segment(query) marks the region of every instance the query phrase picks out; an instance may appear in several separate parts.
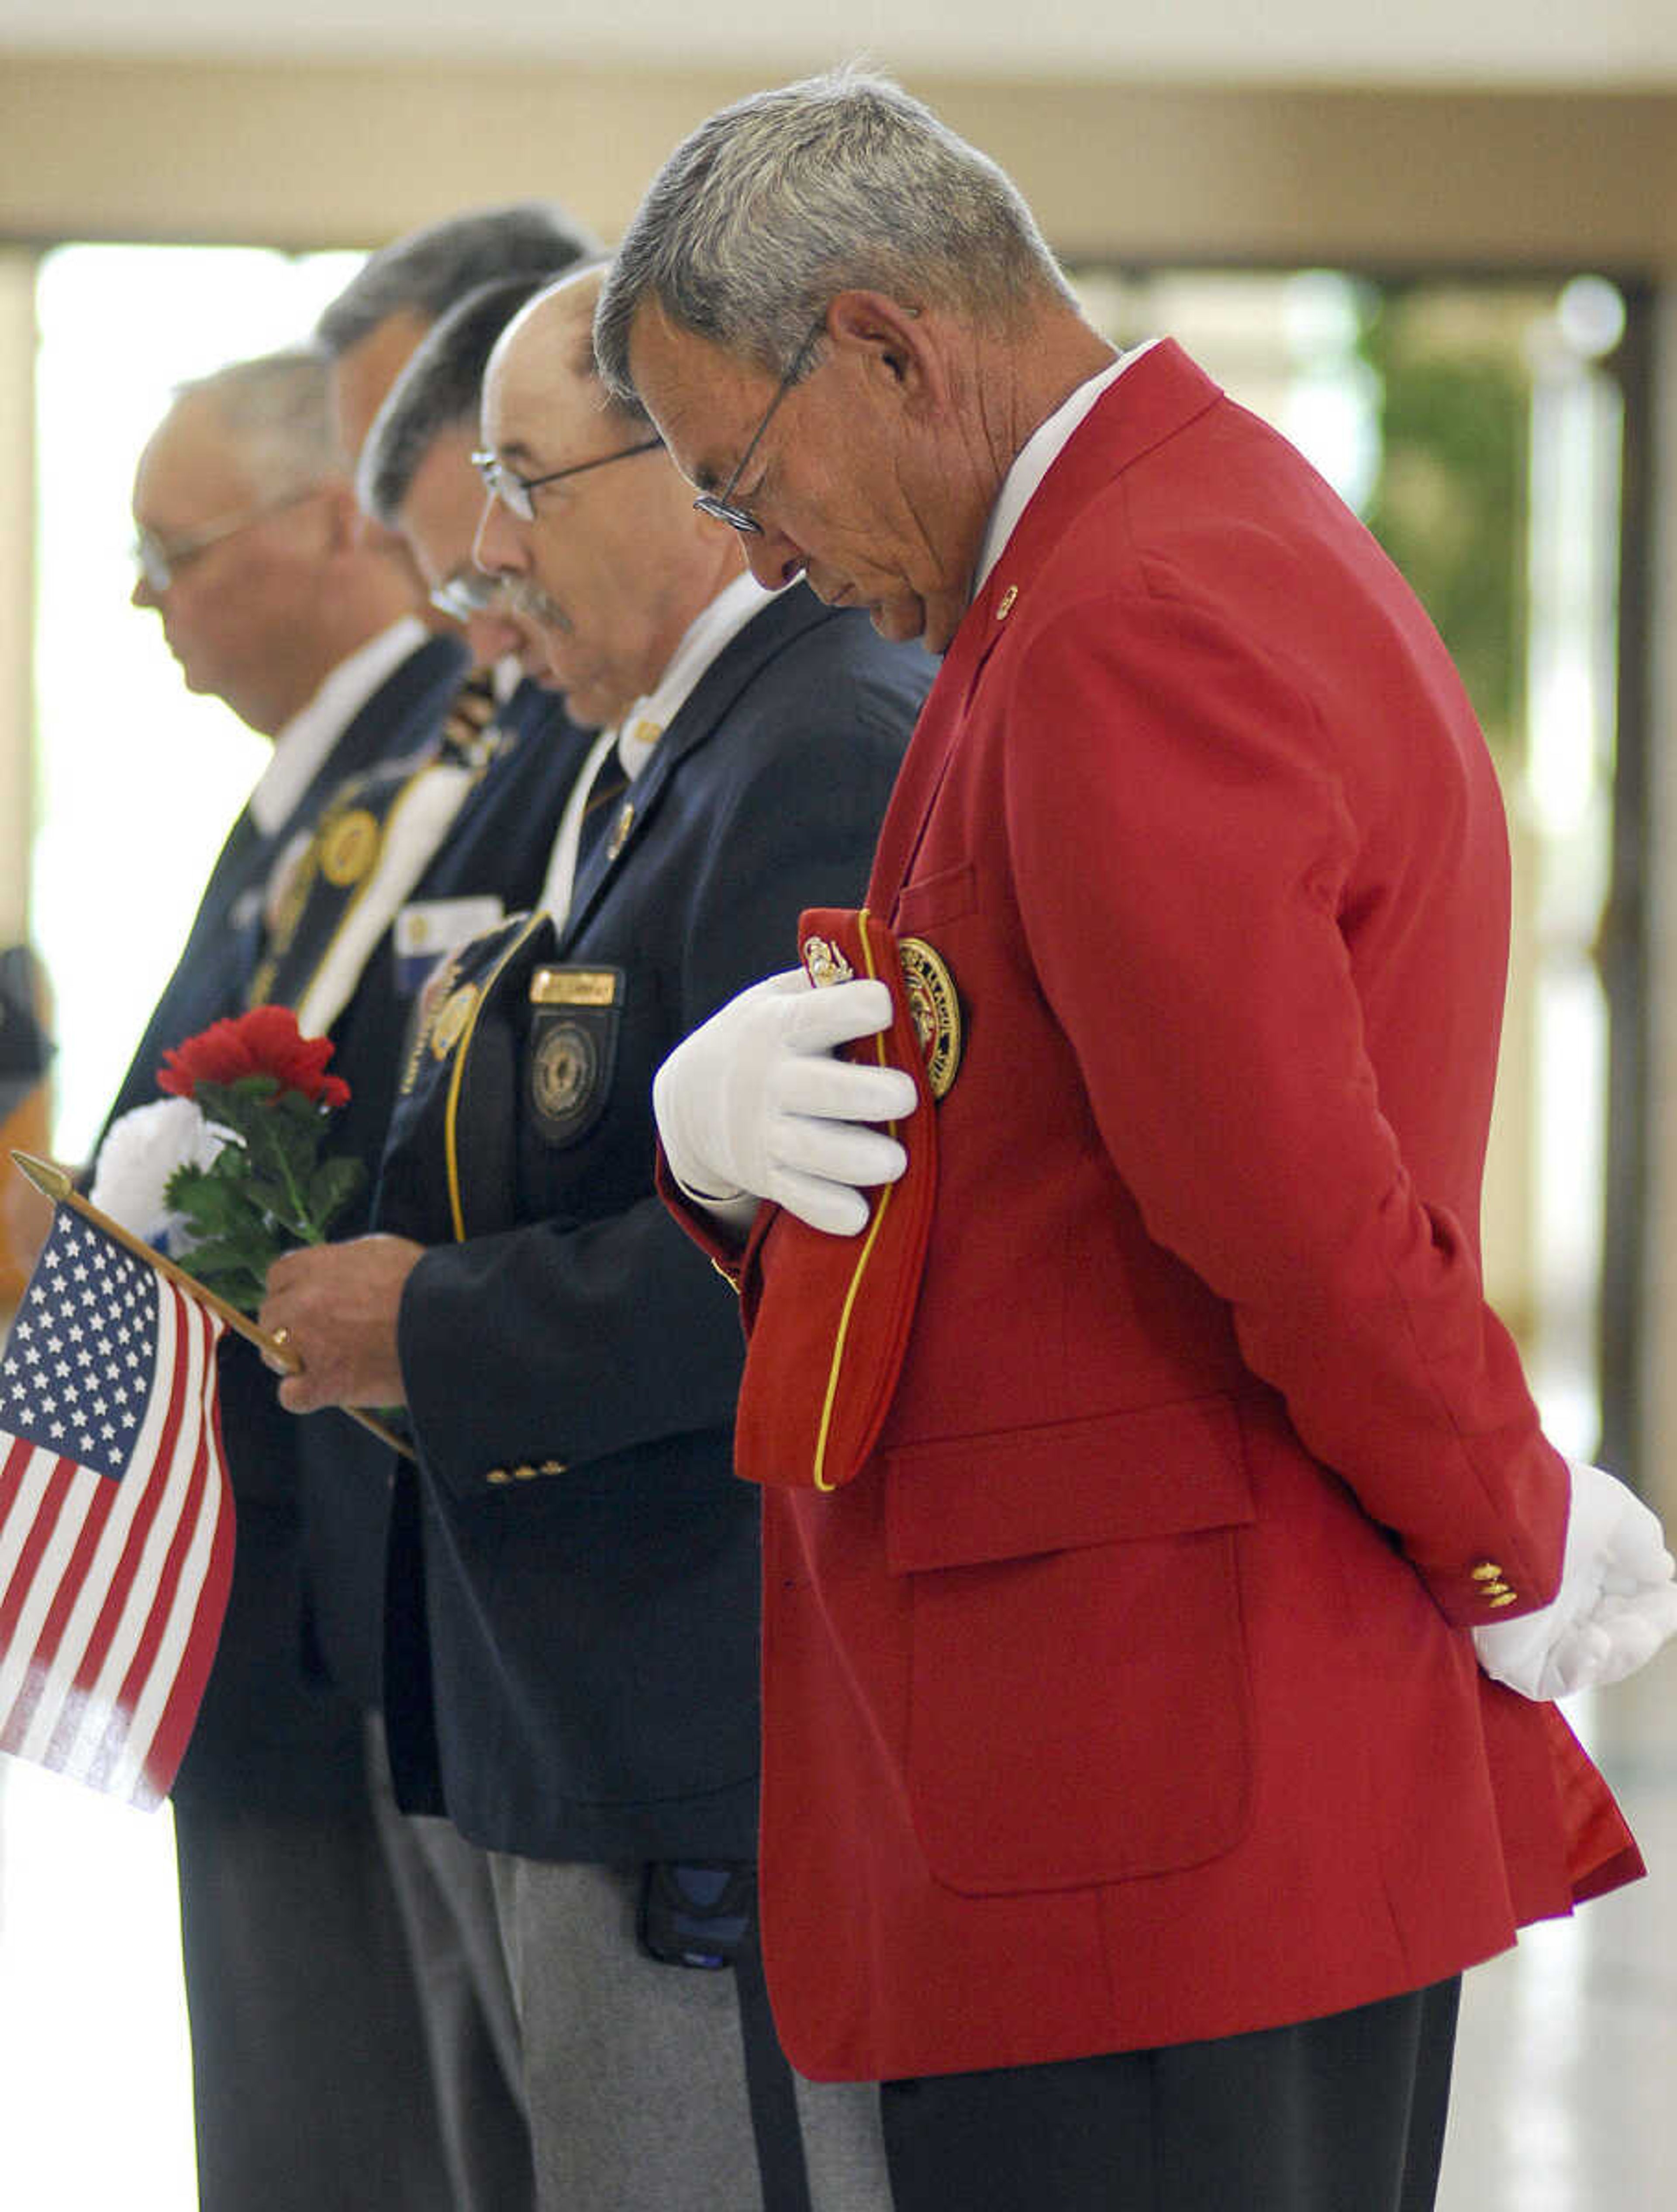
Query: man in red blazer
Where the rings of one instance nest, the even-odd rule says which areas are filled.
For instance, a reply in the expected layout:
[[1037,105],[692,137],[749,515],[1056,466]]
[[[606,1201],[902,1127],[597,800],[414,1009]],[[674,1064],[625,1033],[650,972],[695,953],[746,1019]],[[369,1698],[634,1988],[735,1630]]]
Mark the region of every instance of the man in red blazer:
[[1477,1218],[1504,978],[1508,880],[1503,815],[1487,751],[1442,643],[1373,540],[1296,453],[1165,342],[1121,359],[1080,317],[1022,201],[996,169],[891,86],[848,73],[746,100],[708,122],[665,165],[622,246],[595,331],[607,382],[640,392],[707,510],[738,530],[761,582],[792,576],[945,654],[883,829],[865,912],[806,915],[795,969],[735,1001],[682,1047],[658,1079],[665,1161],[695,1230],[736,1267],[751,1333],[738,1456],[765,1492],[764,1942],[777,2018],[791,2058],[811,2075],[880,2079],[899,2207],[1415,2211],[1434,2201],[1461,1970],[1641,1869],[1632,1838],[1549,1697],[1640,1665],[1677,1626],[1671,1562],[1655,1518],[1608,1475],[1567,1465],[1544,1439],[1510,1340],[1482,1299]]

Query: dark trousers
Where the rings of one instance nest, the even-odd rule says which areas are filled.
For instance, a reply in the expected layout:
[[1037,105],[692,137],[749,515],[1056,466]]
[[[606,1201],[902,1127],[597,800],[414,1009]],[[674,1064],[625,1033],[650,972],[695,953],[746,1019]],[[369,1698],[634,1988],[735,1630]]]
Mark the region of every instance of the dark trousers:
[[1417,1992],[1302,2024],[1188,2045],[1033,2067],[889,2082],[882,2089],[883,2124],[896,2212],[1429,2212],[1434,2203],[1443,2148],[1460,1987],[1459,1977]]
[[200,2212],[454,2212],[453,2197],[405,1939],[369,1809],[284,1813],[195,1801],[177,1804],[174,1819],[191,2038]]

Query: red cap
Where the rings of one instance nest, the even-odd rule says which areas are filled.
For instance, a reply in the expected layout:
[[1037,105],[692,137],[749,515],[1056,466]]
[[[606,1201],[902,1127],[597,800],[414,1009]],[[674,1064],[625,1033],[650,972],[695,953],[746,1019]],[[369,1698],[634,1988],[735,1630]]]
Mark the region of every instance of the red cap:
[[847,1059],[905,1069],[915,1082],[919,1108],[907,1121],[887,1125],[908,1155],[904,1176],[871,1192],[868,1224],[856,1237],[818,1231],[780,1207],[762,1208],[744,1256],[742,1291],[750,1336],[735,1434],[738,1473],[757,1483],[830,1491],[851,1480],[869,1456],[893,1395],[914,1315],[926,1255],[937,1182],[937,1123],[934,1103],[897,944],[889,927],[866,910],[812,909],[800,917],[799,944],[803,963],[816,984],[868,977],[885,981],[892,998],[890,1028],[840,1048]]

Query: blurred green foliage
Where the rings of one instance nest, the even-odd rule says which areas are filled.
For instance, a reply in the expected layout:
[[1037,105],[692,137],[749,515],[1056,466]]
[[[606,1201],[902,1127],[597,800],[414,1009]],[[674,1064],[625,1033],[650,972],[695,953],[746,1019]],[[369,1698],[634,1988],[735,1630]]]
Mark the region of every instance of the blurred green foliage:
[[1364,518],[1428,610],[1453,656],[1492,746],[1504,758],[1516,747],[1523,720],[1527,609],[1526,581],[1530,377],[1521,343],[1529,305],[1480,293],[1475,301],[1435,287],[1397,285],[1370,291],[1358,349],[1379,379],[1382,462]]

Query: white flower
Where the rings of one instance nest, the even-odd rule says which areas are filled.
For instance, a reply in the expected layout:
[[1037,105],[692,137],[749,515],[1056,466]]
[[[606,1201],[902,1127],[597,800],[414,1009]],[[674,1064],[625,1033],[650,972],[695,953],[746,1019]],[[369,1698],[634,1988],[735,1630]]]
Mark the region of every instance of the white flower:
[[189,1098],[170,1097],[130,1110],[112,1125],[96,1161],[90,1201],[129,1231],[155,1246],[165,1243],[170,1232],[180,1229],[182,1219],[166,1206],[163,1193],[170,1176],[183,1164],[207,1169],[230,1139],[228,1132],[207,1121],[197,1103]]

